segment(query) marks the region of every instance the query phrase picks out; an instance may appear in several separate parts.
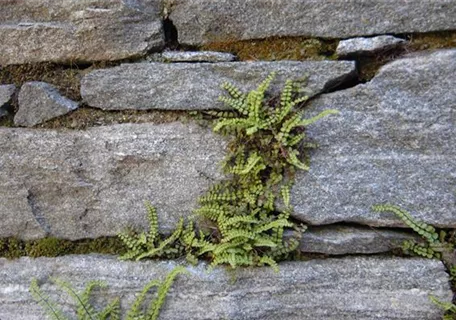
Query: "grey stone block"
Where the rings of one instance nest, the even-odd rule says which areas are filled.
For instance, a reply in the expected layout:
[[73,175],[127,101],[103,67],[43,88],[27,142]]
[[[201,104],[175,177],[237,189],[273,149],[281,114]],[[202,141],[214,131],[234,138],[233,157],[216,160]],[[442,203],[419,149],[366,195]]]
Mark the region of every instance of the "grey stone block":
[[297,79],[309,76],[308,85],[310,90],[315,94],[353,75],[355,71],[355,64],[350,61],[308,61],[302,62],[288,61],[278,62],[244,62],[210,63],[181,63],[177,64],[153,63],[124,64],[118,67],[91,72],[82,79],[81,86],[81,94],[85,102],[90,106],[107,110],[146,109],[191,110],[218,109],[224,108],[224,104],[218,101],[218,97],[226,93],[219,87],[223,82],[228,81],[247,91],[254,89],[271,71],[276,71],[278,75],[272,91],[278,93],[288,78]]
[[19,104],[19,108],[14,118],[15,125],[31,127],[49,120],[66,114],[77,109],[80,105],[78,103],[62,96],[54,86],[44,82],[28,82],[22,85],[18,98]]
[[128,226],[145,230],[148,226],[144,202],[149,201],[158,208],[161,232],[168,232],[173,229],[179,218],[190,216],[199,196],[215,181],[221,178],[218,165],[224,154],[224,143],[222,139],[194,124],[171,123],[162,125],[146,124],[125,124],[91,128],[85,131],[0,128],[0,216],[0,237],[16,237],[24,239],[36,239],[47,235],[67,239],[94,238],[104,236],[114,236]]
[[[168,294],[160,315],[160,319],[222,319],[241,320],[254,319],[323,320],[396,319],[437,320],[442,318],[443,311],[429,300],[429,294],[445,302],[450,302],[452,297],[448,277],[441,262],[428,259],[406,259],[394,257],[349,257],[345,258],[280,263],[280,273],[274,273],[271,268],[244,268],[232,273],[221,267],[208,274],[203,265],[188,268],[190,275],[179,276]],[[109,290],[96,291],[97,301],[106,301],[120,295],[124,311],[146,283],[153,279],[161,279],[178,264],[169,261],[121,262],[112,257],[93,256],[69,256],[57,258],[20,259],[12,261],[0,258],[0,319],[5,320],[41,320],[44,316],[41,309],[32,299],[27,290],[32,278],[38,278],[45,292],[69,309],[66,296],[49,281],[49,277],[57,277],[69,282],[80,289],[91,279],[107,281]]]
[[57,1],[35,0],[24,0],[22,1],[2,1],[0,19],[0,65],[32,63],[47,61],[60,63],[87,62],[110,60],[117,60],[141,56],[151,50],[160,49],[164,46],[164,36],[160,14],[160,0],[132,0],[128,1],[112,0],[61,0]]
[[437,226],[452,228],[456,226],[456,155],[455,151],[456,139],[456,50],[443,50],[408,56],[385,65],[370,82],[348,89],[321,96],[310,104],[307,116],[329,108],[339,109],[341,113],[337,116],[328,117],[309,127],[308,134],[321,145],[312,153],[310,171],[299,173],[291,195],[296,217],[311,224],[327,224],[343,221],[347,221],[376,226],[404,226],[394,214],[372,212],[369,207],[378,203],[392,203],[407,209],[418,219]]

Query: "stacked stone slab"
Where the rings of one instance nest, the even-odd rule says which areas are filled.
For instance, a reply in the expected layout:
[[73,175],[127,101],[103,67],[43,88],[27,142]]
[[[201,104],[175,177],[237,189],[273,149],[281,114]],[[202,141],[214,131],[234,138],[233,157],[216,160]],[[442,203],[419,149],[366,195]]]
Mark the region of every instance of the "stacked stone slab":
[[309,107],[308,116],[328,108],[340,109],[341,114],[336,117],[330,117],[309,128],[308,134],[319,142],[320,147],[312,154],[311,171],[299,173],[291,196],[297,218],[311,224],[328,224],[343,221],[379,226],[404,226],[393,214],[381,214],[372,212],[369,207],[378,203],[392,203],[410,210],[416,218],[433,225],[445,227],[456,227],[456,152],[456,122],[455,118],[456,102],[456,50],[443,50],[435,52],[411,55],[385,65],[370,82],[348,89],[324,95],[313,101]]
[[[249,268],[238,270],[234,273],[221,268],[208,273],[204,265],[188,267],[189,275],[181,275],[173,285],[160,315],[160,319],[193,319],[231,319],[235,320],[252,319],[325,320],[354,319],[409,319],[420,320],[441,319],[443,311],[428,299],[429,293],[443,301],[450,301],[452,295],[443,265],[436,260],[369,257],[348,257],[344,259],[330,259],[301,262],[289,262],[281,264],[279,273],[275,273],[269,268]],[[91,278],[106,281],[110,288],[97,293],[99,303],[105,303],[120,295],[123,309],[127,309],[137,294],[152,279],[161,279],[176,266],[176,262],[161,261],[137,262],[121,262],[112,257],[90,255],[86,256],[70,256],[52,259],[44,258],[32,259],[24,258],[14,261],[0,260],[0,319],[5,320],[43,320],[43,312],[27,292],[31,279],[38,278],[44,291],[68,309],[68,299],[50,282],[49,277],[63,278],[80,290]]]
[[[370,207],[377,203],[394,203],[407,209],[418,219],[444,228],[456,228],[456,139],[456,88],[456,49],[409,55],[385,65],[371,81],[343,90],[357,79],[355,61],[325,61],[235,62],[232,53],[162,51],[171,24],[175,25],[181,48],[196,48],[202,45],[284,37],[300,37],[340,39],[338,53],[346,58],[376,52],[403,42],[391,35],[406,37],[408,33],[456,30],[456,0],[377,1],[289,0],[266,1],[222,0],[60,0],[5,0],[0,6],[0,68],[9,65],[48,62],[67,64],[125,60],[131,62],[85,74],[81,84],[82,105],[107,110],[201,110],[226,108],[217,99],[223,92],[219,86],[225,80],[249,92],[272,71],[279,72],[271,93],[278,93],[285,79],[308,79],[310,102],[306,117],[327,109],[338,109],[341,115],[329,117],[306,129],[309,136],[321,145],[311,153],[311,171],[298,173],[291,195],[295,219],[311,224],[301,240],[300,251],[340,257],[282,263],[276,275],[268,268],[242,269],[233,274],[219,268],[207,274],[205,264],[189,268],[190,275],[180,277],[171,290],[161,316],[170,319],[248,319],[441,319],[444,312],[429,300],[429,294],[446,303],[452,300],[448,276],[441,261],[392,257],[348,257],[352,254],[376,254],[398,249],[404,240],[421,240],[416,234],[389,227],[406,227],[393,214],[371,212]],[[12,237],[26,240],[50,237],[74,240],[116,235],[127,227],[142,230],[147,228],[145,200],[157,207],[161,233],[170,233],[180,217],[191,218],[199,196],[223,177],[219,164],[225,153],[226,140],[193,122],[160,124],[124,124],[90,128],[84,131],[0,128],[0,238]],[[52,258],[0,260],[0,320],[44,319],[43,311],[33,302],[27,288],[34,276],[46,291],[68,311],[67,299],[49,281],[56,275],[80,288],[91,279],[106,280],[111,289],[95,293],[97,302],[121,295],[123,311],[151,278],[161,278],[178,264],[170,261],[120,262],[114,257],[87,255]],[[34,125],[75,109],[79,105],[60,96],[48,84],[26,83],[15,102],[15,86],[0,86],[0,118],[5,107],[20,106],[15,118],[15,125]]]
[[272,37],[297,36],[331,38],[343,38],[391,33],[401,33],[424,32],[448,30],[456,30],[456,8],[454,0],[419,0],[398,2],[394,0],[337,1],[329,0],[283,0],[269,1],[219,0],[215,6],[213,0],[176,0],[169,3],[169,17],[174,23],[179,33],[179,43],[189,45],[199,45],[215,42],[224,42],[267,38]]
[[160,0],[144,0],[123,1],[117,0],[63,0],[55,1],[33,0],[24,1],[2,1],[0,19],[0,65],[31,63],[47,61],[63,63],[85,62],[117,60],[142,56],[152,50],[160,50],[164,45],[164,36],[160,14]]
[[278,62],[240,62],[218,63],[181,63],[177,64],[155,63],[122,64],[118,67],[94,71],[83,78],[81,84],[81,94],[83,99],[89,106],[109,110],[139,109],[194,110],[217,109],[224,109],[224,104],[218,101],[218,97],[224,93],[219,86],[225,82],[230,82],[246,92],[253,89],[273,71],[277,72],[277,80],[272,88],[272,92],[278,93],[287,78],[297,79],[308,76],[307,86],[310,91],[308,95],[315,95],[337,84],[353,77],[355,73],[355,63],[350,61],[280,61]]
[[127,227],[147,228],[145,201],[149,201],[158,208],[162,233],[173,229],[179,217],[189,217],[199,196],[215,181],[221,178],[217,165],[223,157],[224,141],[209,131],[194,124],[171,123],[162,125],[144,124],[126,124],[91,128],[85,131],[66,131],[0,128],[0,196],[0,220],[2,225],[0,237],[15,237],[25,239],[34,239],[49,236],[68,239],[94,238],[105,236],[114,236]]

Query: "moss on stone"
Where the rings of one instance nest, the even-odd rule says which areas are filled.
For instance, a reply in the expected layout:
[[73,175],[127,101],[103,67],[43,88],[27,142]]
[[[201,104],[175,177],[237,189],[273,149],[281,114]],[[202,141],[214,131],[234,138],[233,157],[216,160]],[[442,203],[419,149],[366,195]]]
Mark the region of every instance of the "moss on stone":
[[87,107],[82,107],[69,114],[51,120],[36,127],[40,128],[55,129],[61,128],[78,129],[84,129],[95,126],[108,125],[123,123],[150,123],[159,124],[179,121],[186,122],[189,118],[188,112],[184,111],[175,111],[153,110],[146,111],[141,110],[108,111]]
[[125,249],[123,243],[116,237],[105,237],[94,239],[87,239],[72,241],[50,237],[41,239],[28,241],[20,240],[13,238],[0,239],[0,257],[4,257],[10,259],[18,258],[22,256],[39,257],[53,257],[71,254],[85,254],[94,253],[120,255],[124,253]]
[[276,37],[272,38],[257,40],[216,42],[204,45],[199,49],[206,50],[228,52],[236,54],[241,61],[256,60],[264,60],[268,61],[275,60],[314,60],[335,59],[335,51],[338,42],[337,40],[319,39],[314,38],[310,39],[302,37]]
[[438,32],[434,32],[417,34],[411,34],[405,37],[409,39],[408,50],[414,51],[434,49],[452,48],[456,48],[456,31],[442,31]]

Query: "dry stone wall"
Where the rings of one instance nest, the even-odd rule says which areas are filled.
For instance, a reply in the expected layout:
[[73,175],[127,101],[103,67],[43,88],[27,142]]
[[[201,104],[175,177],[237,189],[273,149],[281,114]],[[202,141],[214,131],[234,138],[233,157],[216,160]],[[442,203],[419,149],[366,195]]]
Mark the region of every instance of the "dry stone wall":
[[[159,113],[163,118],[172,111],[227,110],[217,99],[223,93],[219,85],[226,80],[248,92],[273,71],[279,72],[271,91],[278,94],[285,79],[308,79],[306,118],[326,109],[337,109],[341,112],[309,127],[306,132],[320,146],[311,152],[310,172],[299,172],[291,192],[294,220],[310,225],[302,238],[299,250],[319,257],[312,260],[281,263],[278,275],[266,268],[238,270],[234,285],[230,274],[219,268],[208,274],[203,263],[190,269],[190,275],[177,281],[160,318],[166,319],[227,319],[441,319],[443,312],[427,298],[430,294],[447,303],[452,299],[448,276],[441,261],[381,255],[399,249],[404,240],[422,240],[392,214],[371,212],[373,203],[394,203],[410,210],[415,218],[445,229],[456,229],[456,0],[379,1],[285,0],[274,1],[150,0],[21,0],[6,0],[0,6],[0,249],[2,238],[28,240],[52,237],[74,241],[114,236],[127,227],[147,229],[145,201],[150,201],[157,207],[161,233],[170,233],[180,217],[190,218],[200,196],[215,182],[224,178],[219,167],[226,151],[227,140],[194,121],[134,123],[136,113]],[[26,290],[33,276],[38,278],[54,299],[60,297],[48,280],[52,276],[65,277],[79,288],[90,279],[105,279],[110,286],[99,298],[121,295],[123,308],[146,282],[169,271],[177,261],[119,262],[115,257],[84,255],[49,258],[7,260],[0,257],[0,320],[43,319],[43,315]],[[198,51],[204,45],[266,41],[280,37],[335,42],[338,46],[315,59],[296,61],[237,61],[236,52]],[[74,87],[80,92],[81,101],[71,101],[54,87],[20,74],[38,62],[78,69]],[[86,115],[103,112],[115,118],[119,124],[98,123],[83,130],[73,130],[62,125],[52,129],[38,128],[52,120],[66,119],[76,112]],[[444,49],[414,52],[408,41],[421,34],[438,37],[439,32],[452,39],[444,43]],[[366,61],[382,65],[368,82],[361,83]],[[16,69],[17,76],[1,74]],[[19,79],[15,84],[1,79]]]

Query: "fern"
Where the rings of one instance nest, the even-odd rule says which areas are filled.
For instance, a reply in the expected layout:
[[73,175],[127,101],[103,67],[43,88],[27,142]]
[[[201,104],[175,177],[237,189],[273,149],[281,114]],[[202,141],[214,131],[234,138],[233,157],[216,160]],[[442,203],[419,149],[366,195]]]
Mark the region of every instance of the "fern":
[[[105,283],[98,281],[89,281],[82,293],[77,293],[72,286],[68,283],[59,279],[54,278],[52,280],[55,284],[68,293],[68,294],[78,306],[76,313],[78,320],[113,320],[120,319],[120,303],[117,298],[110,303],[101,311],[96,311],[95,307],[89,302],[91,294],[94,288],[99,287],[106,287]],[[44,310],[49,319],[58,320],[67,320],[69,319],[58,306],[56,302],[52,301],[39,287],[37,279],[33,279],[30,286],[29,290],[32,296]]]
[[[310,145],[306,140],[305,127],[326,116],[338,112],[334,110],[328,110],[308,119],[304,119],[301,108],[309,96],[300,96],[302,82],[287,80],[280,97],[270,96],[268,90],[275,77],[276,73],[271,73],[255,90],[245,93],[230,83],[223,83],[222,88],[227,91],[227,96],[222,96],[218,99],[233,109],[229,111],[209,111],[208,114],[216,118],[213,130],[225,135],[231,135],[232,139],[228,146],[229,152],[222,163],[224,172],[229,178],[212,186],[199,200],[200,207],[195,210],[195,214],[203,218],[210,227],[210,233],[205,233],[195,229],[192,221],[185,228],[181,219],[173,235],[162,241],[158,235],[158,222],[155,209],[148,204],[149,233],[135,234],[125,232],[119,235],[127,248],[127,253],[121,258],[137,260],[156,257],[185,255],[191,263],[196,263],[199,257],[211,259],[210,267],[222,264],[228,264],[234,268],[240,266],[257,266],[268,265],[276,269],[278,260],[287,258],[299,245],[301,234],[306,228],[294,225],[290,220],[292,210],[290,196],[290,191],[296,170],[309,170],[308,160],[303,152]],[[286,229],[294,229],[293,237],[285,239],[283,236]],[[275,204],[282,198],[285,207],[281,213]]]
[[150,203],[145,203],[148,211],[149,229],[148,233],[144,232],[137,234],[131,234],[127,231],[123,232],[118,235],[127,248],[127,252],[119,258],[122,260],[129,260],[133,259],[138,260],[145,258],[162,257],[170,258],[178,255],[182,252],[178,249],[174,245],[181,235],[183,230],[183,219],[181,218],[174,232],[166,239],[160,239],[159,234],[158,218],[156,210]]
[[[180,274],[187,274],[188,272],[185,268],[179,266],[170,271],[163,281],[155,280],[150,281],[141,291],[129,309],[126,315],[126,320],[156,320],[165,301],[168,293],[176,277]],[[109,303],[105,308],[98,312],[90,302],[90,298],[93,290],[98,287],[106,288],[106,283],[99,281],[90,281],[81,293],[76,292],[70,283],[57,279],[51,279],[55,284],[67,292],[77,306],[76,314],[77,320],[120,320],[121,311],[120,308],[120,302],[118,298]],[[40,288],[36,279],[33,279],[30,286],[30,292],[32,296],[44,310],[49,319],[58,320],[70,320],[59,307],[56,302],[52,301]],[[143,304],[149,292],[153,287],[157,287],[157,297],[151,301],[148,308],[144,308]]]
[[[405,253],[413,254],[427,258],[434,258],[441,259],[449,271],[451,276],[450,278],[453,282],[456,275],[456,258],[454,245],[445,241],[446,233],[442,230],[439,234],[434,227],[423,222],[415,220],[411,214],[397,206],[386,204],[379,204],[372,207],[373,211],[378,212],[391,212],[395,214],[408,226],[420,235],[426,242],[424,243],[418,243],[412,240],[408,240],[404,242],[402,248]],[[448,302],[443,302],[432,296],[430,298],[433,303],[445,310],[444,320],[451,320],[456,319],[456,304]]]

